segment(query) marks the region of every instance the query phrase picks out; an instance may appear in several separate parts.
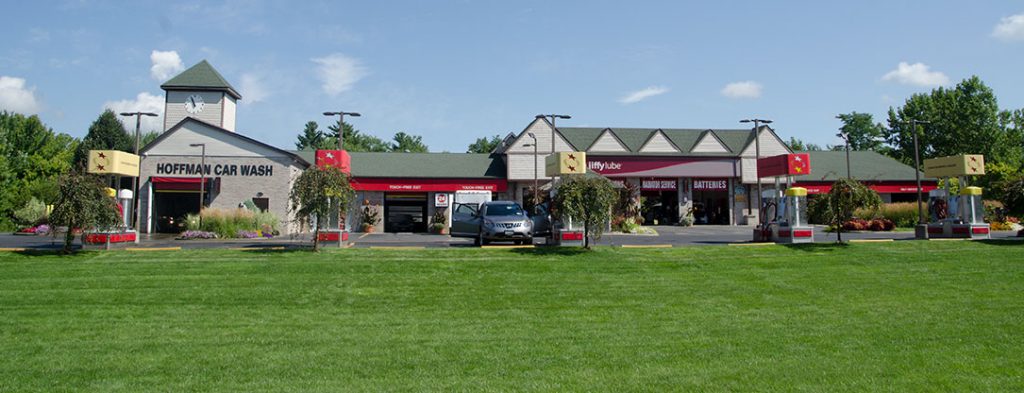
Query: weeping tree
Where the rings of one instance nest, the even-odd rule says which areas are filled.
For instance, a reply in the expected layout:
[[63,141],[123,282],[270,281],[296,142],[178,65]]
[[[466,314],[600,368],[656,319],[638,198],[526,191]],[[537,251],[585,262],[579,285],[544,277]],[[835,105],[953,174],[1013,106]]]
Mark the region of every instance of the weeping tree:
[[349,181],[349,176],[336,167],[327,166],[325,167],[312,167],[304,171],[294,182],[290,194],[291,207],[298,221],[303,222],[314,218],[314,251],[319,251],[319,240],[321,227],[330,214],[339,214],[339,219],[344,216],[355,195]]
[[600,176],[583,174],[585,175],[563,175],[562,182],[558,185],[554,203],[557,211],[563,222],[567,222],[571,218],[574,222],[583,224],[584,230],[584,248],[591,249],[590,238],[600,239],[606,225],[610,222],[612,214],[612,208],[618,197],[618,193],[608,179]]
[[842,242],[841,235],[844,223],[853,219],[854,212],[858,209],[870,209],[875,210],[880,207],[882,201],[878,193],[856,180],[842,178],[834,183],[829,193],[824,197],[826,222],[835,228],[838,242]]
[[52,225],[68,227],[65,235],[63,253],[71,253],[75,229],[82,229],[84,234],[85,230],[95,227],[106,227],[119,224],[118,208],[114,199],[107,194],[105,185],[99,176],[79,172],[78,170],[72,170],[60,178],[59,185],[59,192],[49,219]]

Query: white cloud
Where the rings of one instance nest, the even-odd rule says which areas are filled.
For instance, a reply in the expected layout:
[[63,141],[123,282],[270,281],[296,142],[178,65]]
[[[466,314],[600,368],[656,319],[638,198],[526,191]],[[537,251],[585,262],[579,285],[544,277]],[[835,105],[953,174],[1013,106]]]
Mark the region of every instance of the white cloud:
[[367,70],[360,63],[357,59],[338,53],[319,58],[314,58],[310,60],[318,64],[317,71],[318,76],[322,82],[322,87],[325,92],[333,96],[349,90],[353,87],[353,85],[367,75]]
[[994,37],[1006,41],[1024,41],[1024,13],[1002,18],[993,30],[992,35]]
[[161,82],[165,81],[171,77],[184,70],[184,66],[180,57],[176,51],[161,51],[153,50],[150,57],[152,63],[151,72],[151,77],[156,80]]
[[759,98],[762,94],[763,87],[760,83],[753,81],[741,81],[727,84],[720,92],[723,96],[735,99],[752,98]]
[[668,92],[669,88],[662,86],[651,86],[640,90],[632,92],[619,99],[619,102],[625,104],[630,104],[638,102],[654,96],[660,95]]
[[35,88],[26,88],[26,79],[4,76],[0,76],[0,110],[2,110],[29,115],[36,114],[40,111],[40,105],[34,94]]
[[[163,132],[164,97],[151,94],[147,92],[140,92],[134,100],[129,100],[109,101],[103,104],[103,108],[112,110],[116,113],[127,112],[151,112],[159,115],[156,117],[143,116],[141,122],[140,128],[142,132],[154,131]],[[135,118],[118,116],[125,125],[127,130],[134,131],[135,125]]]
[[261,76],[253,73],[246,73],[241,76],[240,83],[240,92],[243,97],[242,104],[246,103],[251,104],[264,101],[269,95],[269,93]]
[[949,84],[951,79],[943,73],[938,71],[931,71],[929,66],[920,62],[912,64],[904,62],[900,62],[897,69],[890,71],[882,77],[882,81],[894,81],[898,83],[926,87],[935,87]]

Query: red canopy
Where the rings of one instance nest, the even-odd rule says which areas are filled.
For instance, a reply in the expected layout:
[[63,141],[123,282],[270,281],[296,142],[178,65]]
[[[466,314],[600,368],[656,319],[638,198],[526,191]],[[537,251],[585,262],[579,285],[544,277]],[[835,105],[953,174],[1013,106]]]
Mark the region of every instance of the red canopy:
[[[150,180],[155,190],[160,191],[192,191],[199,192],[201,187],[202,178],[194,177],[151,177]],[[215,182],[215,178],[206,177],[205,191],[214,191],[214,187],[220,182]]]

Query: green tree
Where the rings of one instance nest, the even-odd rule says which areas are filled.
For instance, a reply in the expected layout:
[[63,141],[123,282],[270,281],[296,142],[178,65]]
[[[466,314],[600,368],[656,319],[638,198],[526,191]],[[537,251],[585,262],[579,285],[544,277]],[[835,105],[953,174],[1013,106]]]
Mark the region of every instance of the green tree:
[[[305,222],[313,218],[327,217],[334,212],[343,218],[354,197],[355,193],[350,184],[348,176],[336,167],[327,167],[312,167],[302,172],[293,184],[290,193],[291,208],[295,213],[296,221]],[[314,251],[319,251],[319,236],[322,222],[326,222],[326,219],[314,219]]]
[[[162,133],[155,131],[144,132],[140,137],[140,149],[143,148],[157,139]],[[134,148],[132,151],[134,152]]]
[[806,143],[801,140],[791,136],[789,143],[791,150],[796,151],[818,151],[822,150],[820,145],[810,143]]
[[475,142],[469,145],[467,149],[467,153],[487,154],[492,152],[500,146],[502,142],[502,138],[498,135],[489,138],[485,137],[477,138]]
[[567,223],[570,217],[573,223],[582,223],[584,228],[584,248],[591,249],[591,238],[599,239],[605,227],[611,220],[612,208],[618,197],[618,193],[607,178],[594,175],[565,175],[558,186],[554,201],[554,205],[562,221]]
[[[872,115],[867,113],[850,112],[852,113],[837,115],[843,124],[840,128],[840,132],[848,136],[850,150],[857,151],[881,151],[884,146],[885,128],[882,124],[874,122]],[[835,146],[834,150],[845,150],[845,145]]]
[[0,189],[4,190],[0,195],[0,229],[7,230],[12,229],[13,210],[24,207],[34,197],[46,203],[52,203],[58,194],[57,178],[69,170],[78,143],[76,139],[65,134],[57,134],[43,124],[36,115],[28,117],[19,114],[0,112]]
[[98,176],[86,174],[76,170],[72,170],[60,178],[60,191],[49,218],[51,225],[67,227],[64,242],[64,253],[72,253],[72,244],[74,237],[74,229],[83,229],[83,235],[92,228],[113,226],[120,222],[117,212],[116,202],[106,194],[105,185]]
[[825,195],[823,201],[826,205],[824,212],[826,223],[834,227],[837,234],[837,241],[842,243],[841,236],[844,223],[854,218],[854,212],[858,209],[876,209],[881,205],[882,201],[878,193],[872,190],[859,181],[843,178],[834,183],[829,193]]
[[[352,152],[385,152],[389,151],[389,144],[376,136],[364,134],[352,126],[348,123],[344,123],[342,128],[343,130],[343,149]],[[333,125],[328,127],[329,133],[326,142],[328,146],[337,146],[337,139],[339,128],[337,122]]]
[[118,150],[128,152],[134,152],[134,138],[126,131],[114,112],[108,109],[103,112],[90,126],[87,134],[83,139],[75,155],[74,164],[76,167],[85,168],[88,158],[88,152],[91,150]]
[[422,137],[414,135],[407,134],[403,132],[399,132],[394,135],[393,140],[389,148],[390,152],[413,153],[426,153],[429,149],[422,141]]
[[[328,138],[319,128],[318,124],[314,121],[307,122],[303,131],[298,137],[296,144],[296,150],[317,150],[336,149],[336,138]],[[332,142],[333,144],[328,145],[328,142]]]
[[939,87],[928,94],[916,94],[907,99],[903,107],[889,109],[888,122],[885,138],[890,148],[886,153],[909,165],[914,162],[914,148],[910,120],[926,121],[931,124],[920,124],[917,130],[921,159],[963,154],[984,154],[987,162],[1003,162],[1009,160],[1018,160],[1020,141],[1014,139],[1014,133],[1008,131],[1000,121],[1000,114],[995,94],[978,77],[974,76],[964,80],[952,88]]

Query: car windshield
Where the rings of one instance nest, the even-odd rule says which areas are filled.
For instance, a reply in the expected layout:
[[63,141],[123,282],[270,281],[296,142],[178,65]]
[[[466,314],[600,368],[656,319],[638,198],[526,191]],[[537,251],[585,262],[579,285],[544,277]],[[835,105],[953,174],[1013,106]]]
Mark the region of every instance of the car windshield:
[[511,204],[503,204],[501,205],[490,205],[486,206],[485,216],[523,216],[524,214],[523,210],[517,205]]

